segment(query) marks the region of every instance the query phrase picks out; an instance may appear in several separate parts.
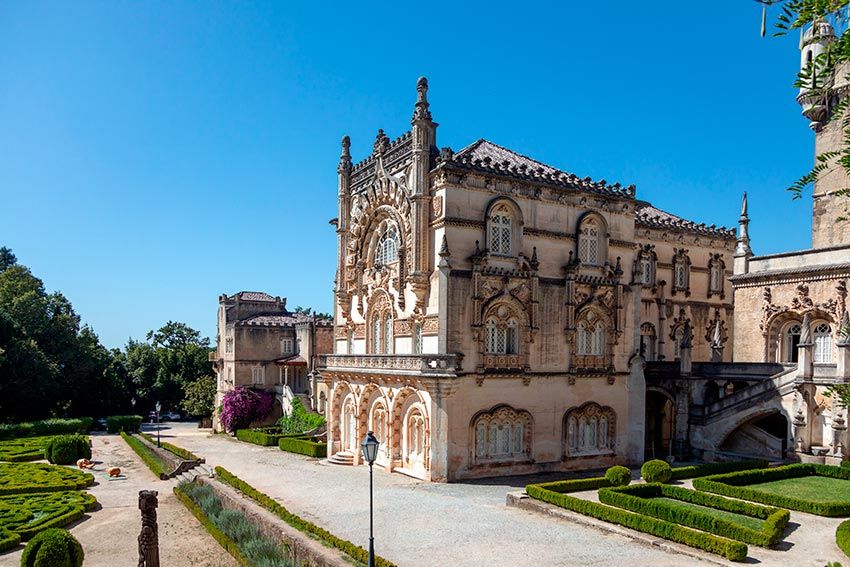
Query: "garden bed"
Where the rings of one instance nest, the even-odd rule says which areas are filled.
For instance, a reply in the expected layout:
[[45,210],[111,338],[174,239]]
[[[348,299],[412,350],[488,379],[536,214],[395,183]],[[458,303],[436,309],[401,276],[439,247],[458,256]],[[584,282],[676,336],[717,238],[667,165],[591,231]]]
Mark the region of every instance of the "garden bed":
[[94,479],[93,475],[76,469],[53,465],[36,463],[0,463],[0,496],[27,493],[66,491],[82,489],[93,483]]
[[850,515],[850,469],[818,464],[796,464],[773,468],[738,472],[695,479],[693,483],[695,489],[760,503],[830,517]]
[[675,486],[659,484],[640,484],[626,487],[599,489],[600,502],[736,540],[764,547],[768,547],[780,540],[790,517],[788,510],[763,506]]
[[153,448],[148,447],[143,440],[139,438],[121,431],[120,435],[130,447],[141,458],[144,463],[159,479],[163,480],[167,479],[169,472],[169,463],[162,458],[151,449]]
[[42,530],[53,527],[60,527],[79,519],[88,511],[95,509],[97,502],[94,496],[85,492],[73,490],[67,491],[33,494],[20,494],[5,496],[0,496],[0,532],[4,529],[19,536],[21,540],[26,541]]
[[38,437],[25,437],[14,439],[0,441],[0,461],[13,462],[24,462],[45,459],[44,451],[47,444],[54,436],[40,436]]

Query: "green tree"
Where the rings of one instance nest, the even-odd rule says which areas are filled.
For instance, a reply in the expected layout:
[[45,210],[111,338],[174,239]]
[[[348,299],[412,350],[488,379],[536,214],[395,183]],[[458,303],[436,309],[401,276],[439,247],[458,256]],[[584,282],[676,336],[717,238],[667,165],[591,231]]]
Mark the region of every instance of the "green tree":
[[17,263],[17,259],[15,255],[10,248],[3,246],[5,247],[0,247],[0,272],[4,271]]
[[214,376],[202,376],[188,383],[184,384],[184,397],[181,403],[183,410],[189,415],[193,417],[210,417],[213,413],[216,388],[216,382]]

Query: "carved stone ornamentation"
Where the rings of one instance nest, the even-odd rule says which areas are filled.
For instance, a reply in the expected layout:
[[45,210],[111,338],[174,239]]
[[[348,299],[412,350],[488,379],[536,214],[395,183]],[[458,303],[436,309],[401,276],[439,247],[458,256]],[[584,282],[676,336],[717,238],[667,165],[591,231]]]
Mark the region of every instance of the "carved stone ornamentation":
[[157,514],[156,510],[158,505],[157,499],[158,495],[158,491],[143,490],[139,492],[139,508],[141,512],[142,526],[140,534],[138,537],[138,546],[139,556],[138,567],[159,567],[160,563],[159,559],[158,536]]

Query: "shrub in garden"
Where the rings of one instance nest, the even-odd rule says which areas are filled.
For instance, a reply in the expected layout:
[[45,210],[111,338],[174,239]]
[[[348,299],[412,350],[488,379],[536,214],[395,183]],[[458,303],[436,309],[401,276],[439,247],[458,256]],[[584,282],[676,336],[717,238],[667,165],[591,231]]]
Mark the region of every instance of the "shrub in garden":
[[79,459],[84,458],[89,460],[92,456],[88,438],[81,435],[63,435],[52,437],[45,447],[44,456],[50,463],[64,465],[74,464]]
[[845,520],[836,528],[836,542],[839,548],[850,558],[850,520]]
[[304,437],[284,437],[278,440],[278,445],[281,450],[305,455],[317,458],[323,458],[327,456],[327,444],[313,441]]
[[300,399],[296,398],[292,400],[292,408],[290,412],[279,419],[278,423],[283,433],[303,433],[317,428],[325,424],[325,418],[321,415],[310,412],[304,407]]
[[627,467],[621,466],[614,466],[606,470],[605,478],[610,484],[610,485],[615,487],[628,485],[631,481],[631,472]]
[[126,415],[122,416],[107,416],[106,421],[107,433],[118,433],[122,431],[130,433],[138,432],[142,421],[142,417],[137,415]]
[[670,481],[672,477],[672,467],[665,461],[656,459],[645,462],[641,468],[641,476],[646,482],[653,483],[666,483]]
[[80,544],[70,533],[63,529],[51,528],[43,531],[32,538],[26,546],[21,558],[21,567],[81,567],[83,563],[84,553]]
[[239,387],[225,393],[222,400],[221,415],[221,423],[227,431],[232,434],[239,429],[247,428],[252,422],[264,419],[272,410],[274,399],[274,393],[245,387]]

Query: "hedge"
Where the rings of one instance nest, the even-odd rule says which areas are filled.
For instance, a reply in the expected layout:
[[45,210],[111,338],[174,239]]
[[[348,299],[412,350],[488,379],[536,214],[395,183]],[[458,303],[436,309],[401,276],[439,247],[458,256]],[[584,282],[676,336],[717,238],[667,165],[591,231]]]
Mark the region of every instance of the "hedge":
[[[603,503],[740,541],[764,547],[768,547],[779,541],[791,515],[787,510],[767,507],[735,500],[731,500],[718,496],[681,487],[658,484],[644,484],[627,487],[603,489],[599,490],[599,500]],[[660,498],[663,497],[764,520],[762,530],[756,530],[730,520],[714,516],[707,512],[695,509],[681,509]]]
[[93,422],[93,418],[77,418],[73,419],[57,418],[33,422],[28,422],[13,424],[0,424],[0,439],[5,439],[66,434],[83,434],[87,433]]
[[738,471],[746,470],[767,468],[769,464],[767,460],[749,460],[743,461],[712,463],[672,468],[672,480],[680,480],[727,473]]
[[148,468],[163,481],[169,472],[167,464],[141,441],[137,438],[121,430],[120,435],[127,443],[139,456]]
[[34,437],[20,438],[0,441],[0,461],[13,462],[23,462],[36,460],[40,460],[44,458],[44,449],[47,444],[53,437],[51,436]]
[[850,557],[850,520],[846,520],[838,525],[835,536],[836,538],[836,543],[838,546],[846,556]]
[[[368,552],[362,548],[349,541],[341,539],[322,528],[290,512],[276,501],[267,495],[257,490],[222,467],[216,467],[215,471],[218,479],[238,490],[264,508],[272,512],[292,527],[317,538],[325,544],[329,546],[340,550],[359,562],[364,563],[368,562]],[[395,564],[381,557],[375,556],[375,564],[379,567],[397,567]]]
[[[558,492],[545,488],[545,484],[526,485],[526,492],[530,497],[585,515],[679,543],[720,555],[732,561],[741,561],[746,558],[748,551],[747,545],[741,542],[698,531],[663,520],[627,511],[591,501],[571,496],[564,492]],[[601,478],[596,479],[583,479],[588,481],[593,480],[608,482]]]
[[[285,434],[279,432],[280,430],[278,429],[270,431],[268,430],[254,429],[239,429],[236,433],[237,440],[263,446],[274,446],[278,444],[278,441],[286,436]],[[279,431],[276,433],[271,431]]]
[[[168,451],[184,460],[197,461],[203,461],[200,457],[187,450],[167,442],[160,441],[160,446]],[[139,435],[154,445],[157,439],[151,435],[140,431]]]
[[142,420],[142,417],[137,415],[126,415],[124,416],[110,416],[106,418],[106,427],[108,433],[118,433],[122,431],[133,433],[139,432]]
[[0,553],[16,547],[20,543],[21,539],[20,535],[7,529],[0,525]]
[[50,439],[45,446],[44,451],[44,458],[48,460],[51,464],[70,465],[75,463],[81,458],[91,459],[92,454],[89,439],[85,436],[76,434],[74,435],[65,435],[55,436]]
[[763,483],[807,476],[820,476],[850,481],[850,469],[825,465],[805,463],[788,465],[769,469],[748,470],[699,478],[692,481],[695,489],[774,506],[791,509],[823,516],[833,517],[850,515],[850,500],[840,500],[825,502],[817,502],[791,496],[772,494],[749,488],[745,485]]
[[174,494],[199,521],[212,537],[232,556],[236,559],[239,564],[248,567],[252,567],[252,564],[239,548],[236,542],[224,533],[221,529],[214,525],[198,504],[183,490],[182,485],[179,484],[173,488]]
[[595,490],[612,486],[606,478],[602,477],[587,478],[541,483],[534,485],[546,490],[558,493],[564,493],[577,492],[591,490]]
[[663,460],[657,459],[644,462],[640,470],[641,476],[647,483],[666,483],[670,481],[672,477],[672,469],[669,463]]
[[31,493],[69,491],[83,489],[94,482],[93,475],[79,470],[53,465],[38,463],[0,463],[0,496]]
[[94,510],[97,505],[95,497],[85,492],[75,491],[32,494],[21,494],[0,497],[0,527],[19,535],[22,540],[26,541],[41,531],[50,528],[63,526],[79,519],[88,511]]
[[306,455],[312,457],[323,458],[327,456],[327,444],[312,441],[305,437],[301,438],[291,437],[284,437],[279,440],[278,445],[280,449],[284,451]]
[[21,567],[82,567],[84,556],[84,552],[81,545],[73,535],[66,531],[58,528],[50,528],[39,533],[26,545],[21,558]]

